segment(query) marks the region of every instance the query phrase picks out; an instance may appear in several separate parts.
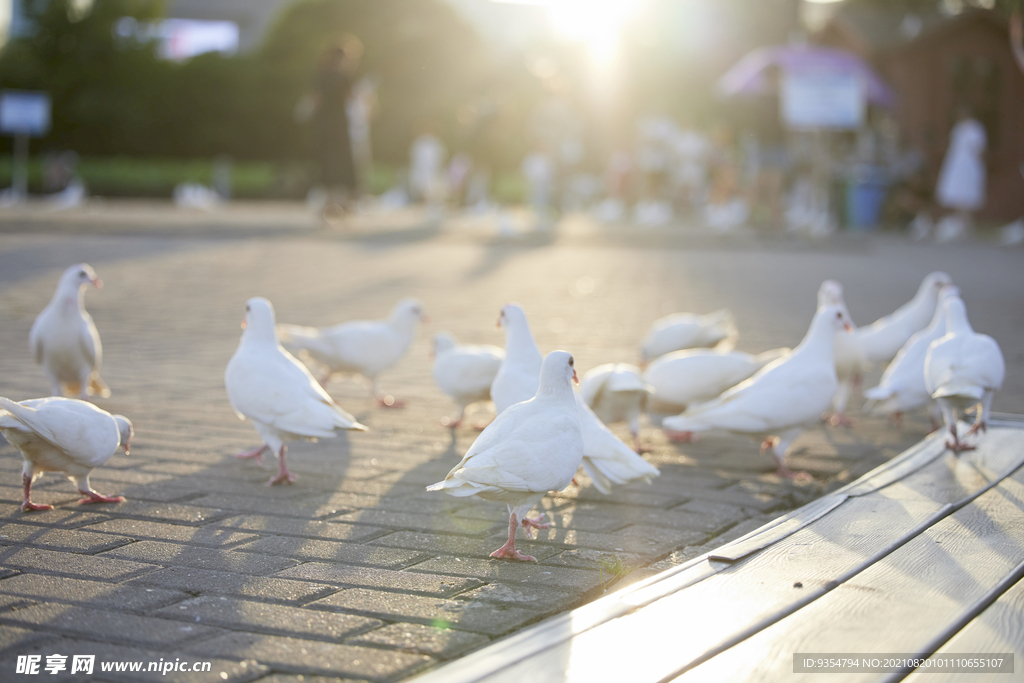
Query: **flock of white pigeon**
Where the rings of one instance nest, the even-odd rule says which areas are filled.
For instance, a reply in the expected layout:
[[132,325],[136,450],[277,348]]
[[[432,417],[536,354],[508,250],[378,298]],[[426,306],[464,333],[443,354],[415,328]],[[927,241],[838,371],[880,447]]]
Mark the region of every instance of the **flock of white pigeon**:
[[[756,356],[732,350],[738,334],[731,312],[723,310],[705,315],[678,313],[655,322],[640,348],[646,370],[624,363],[602,365],[585,374],[580,392],[573,357],[566,351],[539,352],[523,308],[513,303],[502,308],[498,322],[505,332],[505,347],[461,345],[445,331],[434,336],[434,377],[439,387],[457,403],[459,414],[441,423],[458,428],[470,404],[491,400],[497,413],[446,478],[427,490],[505,502],[509,512],[509,538],[492,556],[532,561],[515,548],[516,532],[551,526],[527,515],[546,493],[567,488],[581,465],[601,493],[636,479],[650,482],[660,472],[643,458],[638,425],[645,410],[672,440],[689,440],[706,431],[746,434],[762,440],[762,451],[771,449],[781,476],[801,477],[786,467],[785,454],[798,435],[832,409],[832,425],[850,425],[844,412],[852,390],[872,364],[888,363],[878,386],[865,390],[869,411],[899,419],[904,412],[922,408],[941,412],[954,453],[972,448],[964,437],[985,430],[993,396],[1001,387],[1006,365],[994,339],[972,331],[959,291],[944,272],[927,275],[913,300],[867,327],[854,328],[838,281],[825,281],[818,291],[818,309],[803,340],[794,349],[775,349]],[[377,377],[404,357],[425,314],[417,299],[403,300],[385,320],[348,322],[324,329],[276,324],[272,303],[258,296],[247,301],[240,344],[225,370],[225,388],[238,418],[252,421],[262,445],[236,457],[257,459],[268,449],[278,457],[278,471],[266,484],[292,483],[297,477],[285,466],[288,441],[334,437],[340,430],[367,430],[322,388],[334,373],[366,377],[382,406],[401,407],[401,403],[378,391]],[[80,263],[65,270],[54,295],[31,327],[29,348],[50,379],[53,396],[16,402],[0,397],[0,432],[23,454],[24,511],[53,508],[31,502],[31,484],[46,471],[66,473],[84,496],[82,503],[120,502],[125,498],[100,495],[89,486],[89,471],[107,461],[122,445],[127,453],[134,429],[126,417],[105,412],[85,399],[111,393],[99,375],[102,353],[99,335],[84,305],[86,287],[103,285],[89,265]],[[635,442],[631,449],[606,426],[626,422]],[[976,407],[974,424],[958,435],[958,413]]]

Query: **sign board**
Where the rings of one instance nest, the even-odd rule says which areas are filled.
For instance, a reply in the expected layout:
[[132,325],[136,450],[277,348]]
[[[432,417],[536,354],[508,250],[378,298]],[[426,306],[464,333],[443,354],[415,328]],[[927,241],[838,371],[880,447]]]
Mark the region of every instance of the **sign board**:
[[866,100],[865,84],[857,74],[825,71],[784,72],[781,81],[780,103],[782,120],[789,128],[798,130],[815,129],[855,129],[860,127],[864,121]]
[[0,134],[39,137],[46,135],[50,129],[51,119],[51,102],[49,94],[45,92],[35,91],[3,90],[0,94]]

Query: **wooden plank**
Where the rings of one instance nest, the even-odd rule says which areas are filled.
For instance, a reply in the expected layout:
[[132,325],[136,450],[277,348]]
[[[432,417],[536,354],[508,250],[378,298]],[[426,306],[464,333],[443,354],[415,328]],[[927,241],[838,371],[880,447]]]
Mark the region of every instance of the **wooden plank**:
[[[813,680],[821,674],[793,674],[793,653],[919,653],[1003,580],[1024,560],[1024,470],[1020,470],[1000,484],[812,604],[676,678],[679,682],[738,680],[750,681]],[[843,681],[878,681],[879,674],[843,673]]]
[[[846,572],[858,571],[880,554],[920,533],[945,507],[930,501],[895,501],[879,496],[848,500],[840,509],[845,513],[824,516],[780,542],[689,587],[521,661],[507,666],[486,679],[491,683],[615,680],[657,681],[677,670],[681,663],[694,661],[748,628],[760,629],[764,621],[782,617],[790,610],[827,592]],[[870,518],[871,524],[857,523]]]
[[[1018,676],[1024,669],[1024,595],[1024,581],[1018,581],[991,605],[969,623],[957,634],[936,651],[936,657],[955,653],[971,653],[978,656],[999,653],[1013,653],[1015,658],[1014,666]],[[1005,681],[1009,679],[1003,674],[953,673],[942,674],[917,672],[912,673],[904,679],[908,683],[973,683],[977,681]]]
[[848,498],[844,495],[826,496],[800,508],[780,523],[760,528],[760,532],[740,542],[730,543],[709,554],[709,559],[724,562],[735,562],[770,545],[779,541],[832,511]]

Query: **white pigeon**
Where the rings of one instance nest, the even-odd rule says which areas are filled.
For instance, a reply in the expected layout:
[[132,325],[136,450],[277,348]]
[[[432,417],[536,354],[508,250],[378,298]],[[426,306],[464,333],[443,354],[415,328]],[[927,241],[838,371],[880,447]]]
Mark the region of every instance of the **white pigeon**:
[[649,365],[644,374],[644,381],[653,390],[649,408],[663,414],[669,412],[675,414],[686,410],[689,406],[710,401],[770,363],[789,353],[789,348],[772,349],[757,355],[735,351],[725,352],[708,349],[692,349],[673,352],[660,357]]
[[892,313],[865,327],[858,328],[854,333],[861,347],[864,359],[870,363],[889,363],[913,334],[925,328],[933,318],[941,287],[952,284],[950,276],[943,272],[933,272],[924,278],[915,297]]
[[738,334],[733,315],[728,309],[722,309],[703,315],[697,315],[689,313],[677,313],[655,320],[641,346],[642,359],[646,362],[673,351],[694,348],[714,347],[722,342],[733,345]]
[[[845,413],[852,387],[859,386],[866,365],[860,339],[855,334],[836,334],[834,349],[838,386],[832,402],[832,415],[828,416],[829,423],[834,426],[842,425],[848,427],[853,425]],[[834,280],[825,280],[819,288],[817,298],[818,307],[829,305],[838,306],[852,327],[853,323],[845,304],[842,285]]]
[[534,557],[522,554],[515,547],[515,538],[518,527],[548,528],[550,524],[540,522],[544,517],[528,518],[526,513],[550,491],[560,491],[570,484],[583,456],[583,440],[575,395],[571,383],[576,377],[572,355],[564,351],[553,351],[544,359],[535,396],[503,411],[475,440],[460,463],[450,471],[443,481],[427,487],[427,491],[442,491],[456,497],[472,496],[506,503],[509,511],[509,538],[502,547],[491,553],[491,557],[537,562]]
[[767,438],[762,444],[762,451],[771,447],[780,476],[792,477],[797,476],[785,466],[785,452],[807,425],[818,422],[822,413],[829,406],[837,385],[834,355],[834,335],[849,325],[839,307],[825,305],[816,312],[809,329],[801,343],[787,355],[771,363],[746,380],[727,391],[715,400],[695,406],[680,415],[666,418],[663,423],[666,428],[681,432],[695,432],[718,430]]
[[878,386],[865,390],[864,395],[869,400],[864,407],[875,415],[890,415],[900,426],[903,413],[929,405],[929,413],[935,428],[940,424],[936,418],[937,406],[925,384],[924,365],[930,344],[946,334],[946,315],[943,303],[947,296],[959,296],[959,289],[952,285],[943,287],[940,293],[940,303],[929,326],[913,335],[883,372]]
[[434,336],[432,353],[434,360],[433,376],[438,387],[455,401],[459,409],[458,416],[453,419],[446,417],[442,419],[442,424],[454,429],[461,424],[466,408],[471,404],[490,400],[490,387],[500,367],[505,354],[501,348],[490,345],[460,345],[450,332],[439,332]]
[[964,303],[958,295],[947,296],[943,304],[946,316],[946,334],[930,344],[926,357],[924,371],[927,389],[937,401],[953,440],[946,445],[957,452],[974,449],[958,439],[956,425],[958,412],[977,405],[977,416],[967,434],[985,431],[994,393],[1001,388],[1005,375],[1005,363],[1001,350],[992,337],[974,332],[968,320]]
[[279,471],[266,484],[292,483],[297,477],[286,468],[286,441],[335,437],[338,429],[367,431],[354,417],[338,406],[316,381],[306,367],[279,345],[275,332],[273,307],[269,301],[259,296],[248,300],[242,326],[244,330],[238,348],[228,363],[225,372],[225,385],[231,406],[240,419],[250,419],[263,442],[258,448],[237,454],[239,458],[259,458],[264,450],[269,448],[279,457]]
[[628,426],[634,442],[634,450],[638,453],[643,452],[639,437],[639,418],[645,407],[649,388],[643,380],[642,371],[635,366],[624,363],[611,363],[598,366],[585,373],[580,388],[580,392],[584,400],[605,425],[624,421]]
[[52,299],[35,320],[30,331],[29,346],[37,364],[42,365],[51,382],[53,396],[63,395],[65,390],[84,399],[91,395],[109,397],[110,390],[100,377],[99,372],[102,361],[102,348],[99,335],[91,317],[84,307],[85,286],[91,284],[99,289],[103,284],[90,265],[82,263],[69,267],[62,275]]
[[134,433],[131,422],[123,416],[110,414],[85,401],[60,397],[52,397],[26,400],[19,403],[0,397],[0,431],[8,441],[20,451],[24,459],[23,470],[24,496],[21,511],[48,510],[54,506],[33,503],[30,498],[31,486],[34,480],[44,472],[63,472],[74,482],[78,490],[85,496],[79,503],[117,503],[126,500],[120,496],[105,496],[91,489],[89,478],[91,470],[107,462],[121,446],[129,453],[131,439]]
[[372,393],[384,407],[400,407],[404,404],[390,395],[378,394],[377,377],[400,360],[406,353],[413,340],[417,322],[428,321],[420,302],[415,299],[404,299],[395,306],[387,319],[370,321],[351,321],[325,328],[316,328],[285,324],[278,325],[277,330],[282,346],[294,354],[306,354],[314,361],[328,369],[319,382],[324,386],[333,373],[358,374],[370,380]]
[[[654,466],[649,464],[606,427],[581,397],[577,394],[584,444],[583,467],[599,491],[605,494],[610,493],[612,484],[624,484],[637,478],[649,482],[661,473]],[[506,356],[491,388],[491,395],[498,415],[512,405],[526,400],[536,393],[540,374],[541,356],[532,335],[524,312],[518,304],[508,304],[502,309],[498,322],[506,331]]]

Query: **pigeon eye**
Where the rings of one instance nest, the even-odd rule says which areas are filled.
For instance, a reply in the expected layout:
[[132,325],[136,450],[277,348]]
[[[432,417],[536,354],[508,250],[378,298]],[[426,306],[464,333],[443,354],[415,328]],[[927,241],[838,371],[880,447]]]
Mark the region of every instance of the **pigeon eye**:
[[246,307],[246,312],[250,312],[250,307],[248,304]]
[[570,358],[568,362],[568,363],[570,367],[574,365],[574,359],[572,358]]
[[837,319],[841,319],[842,318],[842,314],[841,313],[837,313],[836,316]]
[[79,274],[80,277],[86,277],[86,275],[85,271],[80,271]]

